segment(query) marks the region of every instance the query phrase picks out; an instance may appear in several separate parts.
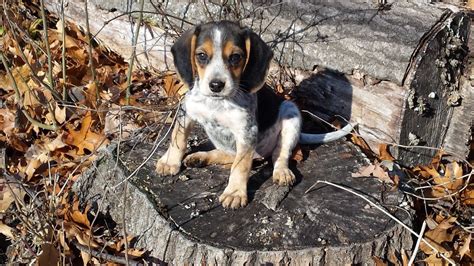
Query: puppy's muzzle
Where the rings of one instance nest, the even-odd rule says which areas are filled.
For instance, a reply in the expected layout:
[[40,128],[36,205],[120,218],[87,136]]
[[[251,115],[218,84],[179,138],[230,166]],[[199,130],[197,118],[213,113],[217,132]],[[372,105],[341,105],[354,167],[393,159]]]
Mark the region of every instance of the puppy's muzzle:
[[222,91],[225,86],[225,82],[222,82],[224,81],[213,79],[215,80],[211,80],[210,84],[209,82],[209,87],[212,92],[217,93]]

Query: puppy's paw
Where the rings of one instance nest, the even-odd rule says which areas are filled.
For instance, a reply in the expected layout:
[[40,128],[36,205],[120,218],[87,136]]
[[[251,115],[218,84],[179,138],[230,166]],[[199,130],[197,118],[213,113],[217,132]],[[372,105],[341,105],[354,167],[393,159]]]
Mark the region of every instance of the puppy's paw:
[[183,162],[186,167],[193,168],[199,168],[204,167],[208,165],[208,162],[207,157],[206,157],[204,152],[197,152],[195,153],[189,154],[183,161]]
[[291,185],[294,183],[295,179],[295,177],[292,171],[288,168],[275,168],[273,172],[273,176],[272,178],[274,183],[279,185],[282,186],[286,186]]
[[171,164],[164,162],[161,159],[157,162],[156,167],[156,171],[160,176],[173,175],[177,174],[179,171],[181,167],[181,165],[179,164]]
[[227,192],[227,187],[219,198],[219,200],[224,208],[228,208],[235,209],[246,206],[248,202],[248,199],[246,190],[241,190],[241,189],[230,191],[232,192]]

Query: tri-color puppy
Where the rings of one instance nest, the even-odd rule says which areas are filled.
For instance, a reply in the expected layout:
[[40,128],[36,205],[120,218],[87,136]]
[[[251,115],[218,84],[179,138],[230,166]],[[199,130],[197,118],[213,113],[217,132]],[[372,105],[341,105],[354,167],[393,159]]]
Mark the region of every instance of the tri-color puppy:
[[[289,159],[297,142],[306,143],[325,143],[342,137],[350,132],[352,128],[347,126],[341,130],[327,134],[308,134],[300,133],[301,125],[301,115],[296,105],[279,97],[264,83],[273,53],[263,40],[251,30],[229,21],[221,21],[199,25],[184,33],[171,48],[175,65],[183,82],[190,88],[178,112],[177,121],[172,133],[170,147],[157,163],[156,170],[160,175],[173,175],[178,173],[183,162],[186,167],[200,167],[212,164],[223,164],[232,165],[228,184],[219,200],[225,208],[238,208],[247,205],[247,183],[254,158],[272,156],[274,166],[273,181],[280,185],[291,185],[296,178],[288,166]],[[215,147],[214,151],[190,153],[183,161],[187,145],[187,138],[195,121],[201,124]]]

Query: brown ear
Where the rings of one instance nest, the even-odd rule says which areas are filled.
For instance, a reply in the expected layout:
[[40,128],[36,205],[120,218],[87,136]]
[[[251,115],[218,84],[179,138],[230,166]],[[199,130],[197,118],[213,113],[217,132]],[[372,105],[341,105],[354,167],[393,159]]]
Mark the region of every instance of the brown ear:
[[174,64],[179,75],[183,82],[190,88],[194,87],[193,86],[195,74],[195,58],[194,54],[195,50],[197,36],[199,33],[199,27],[195,27],[187,31],[178,38],[171,48],[174,60]]
[[273,53],[269,46],[255,33],[249,29],[244,29],[245,39],[246,55],[246,59],[243,73],[241,77],[241,82],[240,87],[250,92],[254,92],[261,88],[265,81],[266,76]]

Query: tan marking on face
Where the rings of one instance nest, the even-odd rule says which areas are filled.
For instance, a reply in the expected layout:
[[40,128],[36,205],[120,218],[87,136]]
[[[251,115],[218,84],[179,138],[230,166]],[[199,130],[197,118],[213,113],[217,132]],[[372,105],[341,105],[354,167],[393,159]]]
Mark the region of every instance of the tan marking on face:
[[[209,59],[211,59],[214,53],[213,41],[210,39],[206,39],[200,46],[195,49],[195,56],[200,53],[204,53],[207,54]],[[195,63],[200,80],[204,77],[205,69],[207,65],[203,65],[199,63],[199,62],[195,57]]]
[[244,69],[244,52],[240,47],[236,46],[234,42],[230,41],[228,41],[224,44],[222,54],[223,52],[223,59],[227,62],[228,62],[229,58],[232,54],[239,54],[243,57],[237,65],[232,65],[229,63],[227,63],[229,70],[232,76],[235,80],[239,80]]
[[243,69],[245,70],[246,65],[247,66],[250,56],[251,42],[249,37],[247,38],[246,38],[245,42],[246,56],[245,63]]
[[196,42],[197,38],[196,34],[194,34],[191,39],[191,56],[190,54],[191,64],[192,68],[193,76],[196,74],[195,61],[195,54]]

